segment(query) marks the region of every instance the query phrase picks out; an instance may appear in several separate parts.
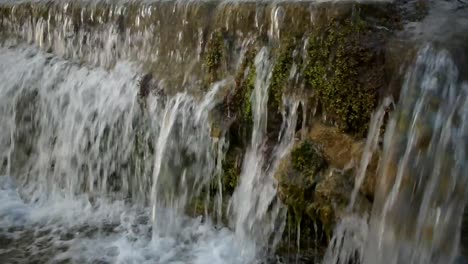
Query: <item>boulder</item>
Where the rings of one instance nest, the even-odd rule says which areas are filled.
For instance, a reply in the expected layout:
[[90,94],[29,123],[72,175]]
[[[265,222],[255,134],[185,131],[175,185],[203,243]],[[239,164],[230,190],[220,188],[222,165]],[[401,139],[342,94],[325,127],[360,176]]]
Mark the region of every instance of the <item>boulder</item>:
[[278,181],[278,193],[281,200],[289,207],[293,210],[296,217],[303,214],[309,203],[311,203],[313,198],[315,186],[320,179],[322,171],[327,167],[327,163],[320,148],[313,142],[308,140],[297,143],[290,154],[283,158],[275,175],[275,177]]

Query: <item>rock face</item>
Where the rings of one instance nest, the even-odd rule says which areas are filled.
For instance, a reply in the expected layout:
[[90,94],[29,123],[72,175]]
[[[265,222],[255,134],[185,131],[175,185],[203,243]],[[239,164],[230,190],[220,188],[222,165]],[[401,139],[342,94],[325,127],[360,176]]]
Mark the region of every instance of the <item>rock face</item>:
[[[332,167],[342,170],[347,170],[355,173],[358,169],[364,151],[365,143],[361,140],[357,140],[350,135],[341,132],[338,128],[327,126],[318,123],[313,125],[310,129],[309,135],[310,139],[320,145],[324,152]],[[361,192],[372,200],[374,193],[375,179],[377,172],[380,154],[378,151],[373,156],[367,168],[364,181],[361,187]]]
[[314,191],[318,182],[320,182],[322,177],[321,173],[328,165],[324,158],[320,149],[313,142],[306,140],[296,145],[288,156],[283,159],[277,172],[275,177],[278,181],[279,185],[278,192],[280,198],[283,202],[291,207],[295,216],[300,218],[305,211],[309,204],[313,201]]
[[344,214],[345,209],[349,202],[350,195],[352,190],[352,183],[349,175],[334,169],[327,171],[322,179],[317,185],[314,192],[313,201],[306,210],[307,215],[316,221],[320,221],[322,225],[323,230],[329,238],[330,237],[334,225],[341,215]]
[[[302,230],[307,230],[306,225],[315,224],[315,229],[309,235],[315,239],[327,241],[330,237],[335,224],[346,212],[354,186],[355,177],[364,148],[364,142],[342,132],[337,128],[324,125],[317,123],[310,127],[306,138],[297,142],[289,155],[283,159],[275,177],[278,181],[278,193],[281,200],[290,208],[291,218],[295,225],[299,225]],[[378,156],[370,164],[366,173],[366,179],[359,192],[356,201],[358,212],[369,215],[373,196],[375,178],[377,171],[377,164]],[[304,236],[301,241],[305,244],[305,248],[310,237]]]
[[[303,139],[297,141],[292,150],[281,162],[275,176],[278,183],[278,196],[289,209],[291,220],[301,226],[303,240],[317,240],[326,243],[336,221],[344,212],[354,185],[354,178],[364,147],[363,138],[367,133],[370,117],[384,95],[394,92],[388,90],[390,71],[396,71],[400,61],[389,57],[388,42],[400,28],[402,19],[398,1],[394,3],[352,3],[345,1],[337,3],[293,2],[269,3],[234,2],[220,3],[199,1],[183,3],[173,2],[109,4],[105,3],[91,4],[82,2],[58,3],[21,3],[14,6],[7,4],[0,5],[0,29],[2,34],[21,37],[48,51],[73,61],[110,68],[119,59],[127,59],[138,63],[147,74],[140,81],[140,95],[143,99],[150,93],[169,95],[182,90],[195,94],[205,93],[214,82],[225,80],[228,88],[223,97],[223,103],[213,109],[212,117],[213,127],[212,136],[216,138],[226,137],[229,142],[222,165],[222,190],[229,196],[236,188],[242,165],[242,158],[248,146],[252,127],[252,110],[251,99],[257,73],[254,61],[261,48],[268,47],[273,64],[269,79],[267,149],[276,142],[281,126],[284,98],[295,98],[302,102],[301,122]],[[366,179],[360,191],[359,202],[365,212],[373,198],[378,158],[377,154],[369,165]]]

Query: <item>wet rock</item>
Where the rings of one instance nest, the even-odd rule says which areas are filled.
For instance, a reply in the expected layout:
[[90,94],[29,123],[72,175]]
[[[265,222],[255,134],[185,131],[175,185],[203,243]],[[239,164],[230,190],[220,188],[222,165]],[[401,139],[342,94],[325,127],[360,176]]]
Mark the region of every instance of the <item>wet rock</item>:
[[147,73],[149,74],[146,74],[140,79],[139,84],[139,96],[145,98],[149,95],[151,89],[153,77],[151,73]]
[[222,182],[223,192],[232,193],[235,189],[237,187],[242,167],[243,153],[242,149],[238,148],[231,148],[227,153],[223,161],[222,166],[223,171]]
[[314,28],[308,43],[308,61],[306,65],[305,76],[308,86],[313,89],[327,117],[328,122],[335,124],[344,131],[356,134],[362,137],[366,134],[371,114],[377,104],[379,91],[386,86],[384,63],[384,56],[379,47],[383,46],[385,34],[375,28],[379,23],[370,21],[364,11],[357,7],[358,12],[353,15],[347,15],[343,17],[325,19]]
[[287,206],[291,208],[296,215],[302,215],[308,203],[312,202],[313,195],[315,186],[321,177],[321,171],[328,166],[324,158],[322,152],[317,145],[307,139],[306,141],[300,142],[293,148],[290,155],[286,156],[281,162],[275,176],[278,181],[278,194],[280,198]]
[[[349,171],[351,179],[354,179],[356,173],[359,168],[364,149],[365,142],[360,139],[356,139],[350,135],[342,132],[337,128],[321,124],[317,122],[311,126],[308,137],[318,145],[323,151],[326,159],[329,164],[336,169]],[[365,195],[372,198],[374,194],[377,174],[378,164],[380,156],[380,152],[377,151],[373,156],[367,168],[364,181],[360,190]]]
[[218,74],[219,69],[222,65],[222,62],[224,54],[224,39],[223,32],[220,30],[213,32],[207,44],[204,65],[209,75],[209,82],[213,82],[218,79],[219,72]]
[[364,142],[360,140],[356,140],[351,136],[342,132],[337,128],[324,125],[318,122],[314,122],[309,131],[308,138],[316,143],[323,151],[326,159],[327,159],[331,166],[341,169],[355,167],[359,162]]
[[[335,169],[331,169],[326,172],[324,177],[317,185],[314,193],[313,202],[307,207],[307,213],[311,218],[320,220],[323,228],[328,237],[331,235],[335,224],[347,213],[346,210],[349,204],[349,200],[353,190],[353,180],[351,174]],[[359,195],[356,204],[357,212],[364,214],[370,212],[371,205],[369,201],[361,195]]]
[[[364,146],[364,142],[342,132],[338,128],[327,126],[317,123],[312,126],[306,138],[296,143],[291,152],[281,162],[275,176],[278,181],[278,196],[289,209],[290,219],[293,229],[300,228],[301,232],[301,244],[310,244],[314,247],[324,244],[329,240],[335,225],[347,212],[347,208],[354,188],[355,174],[357,170]],[[374,160],[369,166],[368,176],[372,179],[366,180],[356,198],[356,211],[363,214],[369,213],[371,206],[370,201],[366,198],[367,194],[373,192],[377,164],[379,160]],[[292,235],[297,236],[294,230]]]

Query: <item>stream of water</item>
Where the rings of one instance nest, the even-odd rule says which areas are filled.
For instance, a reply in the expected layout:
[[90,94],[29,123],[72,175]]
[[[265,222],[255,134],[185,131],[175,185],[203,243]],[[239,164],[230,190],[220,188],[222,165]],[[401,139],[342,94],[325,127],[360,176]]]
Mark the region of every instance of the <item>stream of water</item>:
[[[275,60],[270,47],[261,47],[254,59],[255,75],[251,99],[252,127],[246,152],[243,158],[239,181],[231,197],[223,193],[221,185],[222,163],[229,143],[223,130],[219,133],[213,113],[235,81],[231,78],[212,82],[199,93],[185,89],[193,83],[198,89],[197,70],[190,60],[200,60],[199,47],[204,32],[186,37],[181,29],[176,42],[157,46],[167,33],[152,25],[140,26],[156,10],[149,6],[138,9],[134,29],[127,29],[128,39],[122,39],[118,21],[121,11],[117,6],[109,9],[108,19],[117,23],[89,28],[78,28],[66,14],[66,8],[57,11],[59,15],[20,23],[15,20],[3,22],[26,41],[2,40],[0,47],[0,263],[107,263],[222,264],[284,263],[273,252],[282,238],[286,223],[286,209],[277,196],[277,183],[274,175],[281,160],[292,148],[296,137],[301,101],[283,95],[281,129],[274,141],[267,136],[269,91]],[[323,261],[327,264],[401,264],[452,264],[460,255],[460,239],[468,182],[468,88],[451,53],[433,45],[424,45],[417,53],[416,59],[405,71],[399,100],[385,99],[373,115],[355,186],[345,215],[337,225]],[[380,158],[375,198],[370,216],[357,213],[355,202],[372,156],[381,146],[383,154]],[[144,74],[147,61],[158,64],[156,72],[174,71],[173,76],[180,82],[166,81]],[[281,8],[272,10],[269,36],[273,41],[280,36]],[[81,19],[86,16],[101,23],[103,18],[88,10],[81,13]],[[386,110],[394,106],[394,111],[388,117]],[[193,50],[182,52],[189,45]],[[246,54],[243,45],[239,54]]]
[[[352,214],[344,219],[338,226],[324,263],[348,263],[353,259],[365,264],[377,263],[453,263],[459,255],[460,231],[466,202],[468,133],[467,119],[468,109],[468,84],[459,81],[458,70],[447,51],[438,51],[429,45],[419,51],[415,64],[408,70],[402,89],[401,99],[386,129],[382,159],[379,166],[379,181],[377,185],[376,199],[369,220]],[[368,146],[376,144],[369,140]],[[379,117],[374,122],[379,123]]]
[[[189,199],[216,175],[217,140],[211,138],[207,113],[216,101],[215,95],[223,86],[223,82],[215,84],[205,98],[196,99],[182,92],[166,100],[150,96],[144,110],[138,102],[138,69],[129,63],[118,63],[112,71],[76,65],[42,52],[35,48],[23,45],[14,47],[2,47],[0,53],[1,90],[2,158],[6,175],[0,177],[0,209],[2,237],[1,255],[6,264],[28,260],[41,262],[106,263],[208,263],[247,263],[255,260],[255,253],[247,241],[239,241],[233,232],[206,219],[185,217],[182,211]],[[154,165],[154,184],[145,173]],[[147,142],[155,143],[155,152]]]

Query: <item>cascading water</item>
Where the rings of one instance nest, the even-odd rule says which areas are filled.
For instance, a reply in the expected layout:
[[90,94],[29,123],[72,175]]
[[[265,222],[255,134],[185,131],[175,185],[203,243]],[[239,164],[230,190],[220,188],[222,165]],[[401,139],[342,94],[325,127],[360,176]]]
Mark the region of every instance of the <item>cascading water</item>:
[[[92,262],[97,260],[123,262],[182,261],[195,254],[194,263],[204,263],[209,259],[216,260],[216,254],[210,256],[211,245],[232,248],[233,234],[226,230],[215,231],[208,223],[201,223],[199,219],[189,219],[183,216],[181,211],[193,195],[201,192],[201,188],[212,180],[216,166],[217,143],[211,139],[207,112],[216,102],[215,95],[224,84],[217,83],[201,102],[183,92],[166,101],[150,96],[144,110],[138,102],[137,90],[138,76],[132,64],[120,63],[110,72],[75,65],[45,54],[33,48],[21,46],[14,49],[3,47],[1,51],[1,78],[7,84],[2,87],[2,141],[4,172],[16,178],[2,176],[2,228],[10,228],[6,235],[16,243],[17,239],[33,240],[31,248],[26,249],[13,243],[6,250],[6,262],[27,257],[60,260],[69,259],[79,262]],[[145,203],[128,204],[127,199],[150,202],[158,211],[153,223]],[[151,177],[144,173],[150,166],[159,167],[154,172],[156,179],[151,190]],[[248,259],[229,259],[229,251],[224,253],[229,261],[242,263]],[[50,248],[43,250],[39,243],[44,243]],[[146,235],[153,228],[153,238]],[[215,242],[222,237],[223,245]],[[145,115],[139,111],[149,111]],[[9,67],[14,61],[16,66]]]
[[[41,262],[54,261],[85,262],[150,263],[157,261],[164,263],[250,263],[266,256],[257,254],[267,247],[274,247],[280,238],[284,219],[284,208],[276,198],[275,184],[272,175],[279,160],[292,145],[296,126],[298,102],[285,100],[282,132],[269,164],[265,160],[265,151],[268,90],[272,67],[266,48],[256,56],[257,78],[252,99],[253,124],[251,150],[246,156],[240,185],[232,199],[232,213],[235,217],[234,232],[222,227],[216,228],[209,219],[184,217],[185,210],[192,200],[209,196],[213,182],[218,182],[217,223],[223,216],[222,195],[219,180],[225,138],[212,136],[210,111],[220,103],[219,96],[230,81],[226,80],[214,83],[207,94],[202,98],[182,92],[167,96],[153,78],[140,77],[140,66],[129,62],[113,61],[113,65],[90,59],[95,66],[86,66],[66,61],[29,46],[6,40],[0,52],[1,79],[6,84],[1,88],[2,148],[3,174],[15,176],[2,176],[2,233],[12,243],[5,248],[2,257],[6,262],[28,258]],[[148,86],[158,87],[148,93]],[[32,244],[24,244],[24,240],[32,240]]]
[[420,50],[414,65],[407,72],[400,99],[397,109],[387,127],[377,189],[376,197],[368,227],[365,219],[355,216],[346,217],[335,231],[335,236],[327,253],[325,263],[349,263],[352,259],[362,263],[453,263],[459,253],[460,228],[466,201],[466,152],[468,148],[468,128],[466,124],[468,105],[468,87],[466,83],[459,80],[458,71],[448,52],[428,46]]
[[[277,201],[275,181],[273,176],[279,161],[288,151],[293,146],[297,117],[298,102],[284,102],[286,112],[283,115],[283,124],[276,147],[273,151],[272,157],[267,161],[265,156],[266,138],[268,89],[271,76],[271,64],[268,57],[268,50],[264,47],[256,57],[255,62],[257,74],[254,91],[252,95],[253,115],[254,126],[253,126],[250,146],[245,156],[239,185],[232,197],[232,210],[235,217],[235,226],[236,234],[242,238],[256,239],[257,246],[263,247],[268,246],[275,247],[281,237],[284,226],[285,211],[281,203]],[[276,231],[276,235],[271,236]]]
[[[284,242],[283,231],[289,218],[284,201],[291,192],[278,197],[279,182],[276,173],[297,142],[306,142],[312,122],[323,122],[332,127],[343,110],[354,119],[364,104],[330,111],[317,103],[317,97],[322,96],[315,85],[327,86],[326,94],[341,93],[326,85],[350,85],[336,76],[352,78],[363,73],[353,68],[355,64],[370,63],[366,42],[364,59],[354,57],[346,64],[346,53],[361,49],[345,39],[335,50],[329,48],[349,30],[365,31],[359,26],[372,19],[354,19],[359,9],[354,4],[335,6],[329,3],[282,3],[252,2],[239,3],[153,1],[108,3],[104,1],[0,1],[0,263],[222,263],[243,264],[285,262],[274,259],[277,246]],[[449,53],[434,45],[420,49],[415,63],[405,74],[398,104],[386,98],[372,116],[367,139],[348,204],[336,228],[323,263],[451,263],[459,254],[460,229],[466,198],[468,88]],[[310,190],[323,183],[324,175],[309,175],[311,184],[302,194],[301,215],[297,216],[296,249],[301,249],[301,228],[314,229],[316,246],[323,237],[325,223],[315,222],[309,228],[300,220],[306,213],[322,220],[338,202],[333,201],[323,210],[308,203],[317,197]],[[379,155],[378,183],[370,216],[360,211],[361,189],[371,163]],[[231,190],[226,191],[225,164],[231,144],[244,148],[235,158],[240,170]],[[329,60],[341,64],[332,75],[325,66]],[[332,29],[321,36],[321,23]],[[364,75],[366,82],[378,78],[372,74]],[[348,98],[340,97],[332,104],[337,106]],[[324,82],[309,74],[323,74]],[[370,30],[392,30],[377,25]],[[312,105],[315,110],[310,112],[304,105]],[[237,101],[236,92],[240,91],[242,99]],[[323,121],[314,115],[319,111]],[[314,146],[305,151],[317,151]],[[385,132],[383,147],[380,140]],[[341,72],[351,67],[350,73]]]

